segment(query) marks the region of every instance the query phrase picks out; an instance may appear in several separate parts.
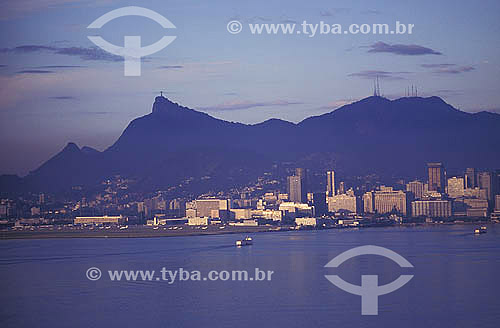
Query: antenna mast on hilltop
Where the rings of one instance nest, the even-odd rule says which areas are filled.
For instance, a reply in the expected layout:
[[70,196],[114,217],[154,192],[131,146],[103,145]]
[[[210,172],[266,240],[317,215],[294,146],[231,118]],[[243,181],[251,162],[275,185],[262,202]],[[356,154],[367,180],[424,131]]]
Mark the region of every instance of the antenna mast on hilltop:
[[379,79],[377,75],[377,94],[380,98],[381,95],[380,90]]
[[380,88],[378,76],[377,76],[375,80],[374,81],[374,89],[373,96],[378,97],[380,97],[381,93],[380,92]]

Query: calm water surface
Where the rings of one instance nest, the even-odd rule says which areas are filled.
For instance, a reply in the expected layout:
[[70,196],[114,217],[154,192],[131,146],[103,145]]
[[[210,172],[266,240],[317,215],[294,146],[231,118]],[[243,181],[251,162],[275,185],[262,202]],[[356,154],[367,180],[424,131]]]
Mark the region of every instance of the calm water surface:
[[[233,244],[240,235],[230,235],[137,239],[102,239],[8,240],[0,241],[0,327],[500,327],[500,225],[489,225],[487,234],[473,236],[473,226],[453,226],[288,232],[254,234],[254,245],[237,249]],[[247,270],[253,273],[255,268],[274,271],[271,281],[216,281],[176,281],[173,285],[163,281],[110,281],[106,270],[161,270],[162,266],[171,269],[199,270],[206,275],[211,270]],[[346,281],[359,285],[363,274],[379,274],[379,284],[389,283],[402,274],[413,274],[414,278],[401,289],[379,298],[379,316],[361,316],[361,297],[343,292],[324,278],[325,274],[338,274]],[[327,262],[345,250],[361,245],[376,245],[389,248],[402,255],[414,265],[414,269],[403,269],[393,262],[380,256],[362,256],[346,261],[337,269],[323,267]],[[90,266],[102,269],[103,277],[98,281],[89,281],[84,274]]]

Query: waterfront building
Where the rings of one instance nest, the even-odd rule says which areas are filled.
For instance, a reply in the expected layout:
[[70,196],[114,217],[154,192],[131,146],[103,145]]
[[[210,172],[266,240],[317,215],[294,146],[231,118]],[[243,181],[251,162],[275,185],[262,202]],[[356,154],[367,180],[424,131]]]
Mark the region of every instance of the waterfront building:
[[247,208],[243,209],[230,209],[230,211],[232,214],[232,218],[236,220],[249,219],[252,217],[252,210]]
[[316,218],[308,217],[303,217],[301,218],[296,218],[295,220],[295,224],[298,226],[313,226],[313,227],[317,226],[317,220]]
[[466,215],[469,217],[487,217],[488,215],[488,201],[485,199],[464,199],[463,202],[465,206],[466,210]]
[[81,216],[74,219],[74,224],[120,224],[124,222],[125,220],[122,215],[118,216],[110,216],[104,215],[106,216],[97,216],[85,217]]
[[258,219],[262,219],[276,221],[281,221],[283,218],[283,211],[279,210],[263,209],[265,210],[251,210],[251,218]]
[[435,218],[442,217],[452,217],[452,205],[451,201],[447,200],[416,200],[412,202],[412,217],[418,217],[423,216]]
[[347,211],[353,213],[357,213],[357,206],[356,197],[351,195],[343,194],[339,194],[331,197],[328,197],[328,211],[334,213],[334,212]]
[[403,215],[407,215],[407,194],[403,191],[395,191],[390,187],[385,187],[381,190],[375,191],[374,196],[374,209],[376,213],[381,214],[391,213],[391,212],[395,211]]
[[188,225],[191,226],[205,226],[209,224],[209,218],[207,217],[196,217],[192,218],[188,218]]
[[[228,211],[230,208],[230,201],[227,199],[217,199],[213,198],[211,199],[199,199],[194,201],[194,205],[196,212],[196,217],[209,217],[213,214],[212,210],[223,210]],[[219,217],[219,213],[217,213],[217,217]]]
[[290,202],[284,202],[280,204],[279,209],[281,211],[283,211],[283,216],[289,218],[293,218],[311,216],[311,217],[315,216],[314,207],[307,204]]

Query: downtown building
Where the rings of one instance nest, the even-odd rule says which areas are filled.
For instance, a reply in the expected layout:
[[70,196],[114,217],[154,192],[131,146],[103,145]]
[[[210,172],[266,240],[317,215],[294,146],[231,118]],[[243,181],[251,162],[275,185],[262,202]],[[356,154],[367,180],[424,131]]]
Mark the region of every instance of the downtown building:
[[306,169],[302,168],[296,168],[296,174],[287,178],[288,196],[290,202],[303,203],[307,203],[307,173]]
[[326,190],[327,197],[331,197],[336,195],[336,188],[335,177],[335,173],[332,169],[332,171],[327,171],[327,192]]
[[465,189],[464,187],[465,185],[464,178],[460,177],[452,177],[447,180],[447,192],[448,196],[452,198],[456,198],[463,197],[465,193]]
[[334,196],[327,198],[328,212],[334,213],[337,212],[341,212],[345,211],[356,214],[358,212],[357,199],[353,194],[339,194]]
[[494,200],[493,181],[493,174],[490,172],[479,172],[477,176],[478,187],[483,190],[485,190],[486,196],[486,198],[490,204],[492,204]]
[[472,189],[478,187],[477,180],[477,172],[475,168],[467,168],[464,176],[465,180],[465,187],[468,189]]
[[452,202],[448,200],[441,200],[431,199],[429,200],[416,200],[411,203],[412,207],[412,216],[415,217],[446,218],[452,216]]
[[427,169],[428,171],[428,191],[430,192],[445,193],[445,175],[446,177],[445,169],[442,163],[428,163]]
[[406,216],[408,213],[407,209],[408,199],[407,194],[403,191],[396,191],[391,187],[381,186],[381,190],[375,191],[373,197],[373,204],[374,212],[380,214],[385,214],[393,212]]
[[314,206],[309,206],[308,204],[291,202],[284,202],[279,205],[279,211],[282,211],[283,215],[283,218],[292,219],[299,217],[315,217],[315,211]]
[[406,188],[407,192],[411,193],[412,197],[416,199],[420,199],[424,196],[425,190],[425,188],[424,183],[421,182],[417,180],[410,182],[406,185]]
[[188,218],[201,217],[206,217],[224,219],[229,219],[230,204],[230,200],[226,199],[217,199],[213,198],[211,199],[198,199],[186,205],[186,215]]
[[325,214],[328,212],[327,203],[326,193],[324,192],[316,192],[312,193],[307,193],[307,200],[309,205],[314,206],[316,216],[320,216]]

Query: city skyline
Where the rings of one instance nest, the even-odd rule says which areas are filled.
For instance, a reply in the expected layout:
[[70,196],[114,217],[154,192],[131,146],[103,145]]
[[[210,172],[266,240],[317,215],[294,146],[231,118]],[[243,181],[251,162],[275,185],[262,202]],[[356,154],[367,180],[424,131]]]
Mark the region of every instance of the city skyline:
[[297,0],[211,1],[175,0],[5,0],[0,11],[0,215],[0,327],[58,327],[70,321],[72,327],[310,327],[497,327],[499,299],[494,287],[500,268],[500,47],[500,0],[469,1],[321,0],[304,2]]

